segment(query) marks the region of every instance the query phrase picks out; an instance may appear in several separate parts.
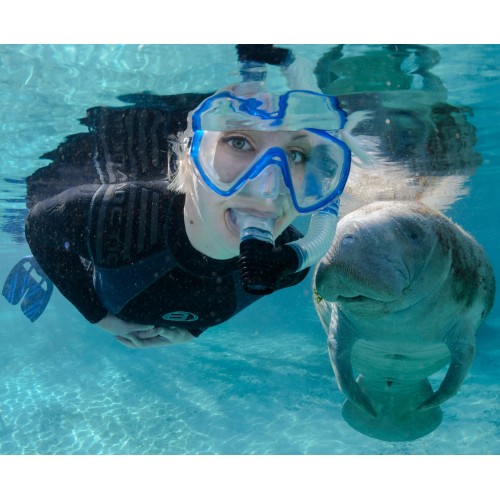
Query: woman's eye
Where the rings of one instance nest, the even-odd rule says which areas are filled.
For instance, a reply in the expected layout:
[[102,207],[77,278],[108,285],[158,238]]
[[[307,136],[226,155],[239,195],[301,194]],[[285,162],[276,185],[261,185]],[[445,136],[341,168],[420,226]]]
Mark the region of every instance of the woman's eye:
[[252,150],[252,146],[251,145],[247,139],[243,137],[229,137],[231,138],[227,138],[225,142],[230,146],[235,149],[244,151],[248,151]]
[[307,159],[307,158],[306,154],[302,151],[298,150],[293,150],[289,152],[290,159],[291,159],[293,163],[298,164],[302,164],[306,163]]

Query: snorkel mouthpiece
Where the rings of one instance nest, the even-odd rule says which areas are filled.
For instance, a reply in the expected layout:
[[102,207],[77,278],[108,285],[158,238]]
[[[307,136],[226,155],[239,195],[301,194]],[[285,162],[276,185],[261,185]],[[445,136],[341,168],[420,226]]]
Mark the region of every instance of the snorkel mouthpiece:
[[275,291],[282,275],[294,272],[299,264],[297,254],[291,247],[285,246],[276,248],[274,244],[273,231],[274,219],[270,218],[257,217],[247,213],[237,213],[237,223],[240,228],[240,256],[238,263],[242,278],[243,288],[249,293],[257,295],[267,295]]
[[240,228],[240,242],[250,239],[258,239],[274,246],[273,229],[274,223],[274,219],[255,216],[249,213],[241,212],[235,212],[236,223]]

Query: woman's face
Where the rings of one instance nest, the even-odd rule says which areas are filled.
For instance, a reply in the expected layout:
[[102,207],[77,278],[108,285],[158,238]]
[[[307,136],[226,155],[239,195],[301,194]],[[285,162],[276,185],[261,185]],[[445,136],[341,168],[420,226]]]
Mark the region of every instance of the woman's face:
[[[276,239],[298,214],[293,207],[289,191],[284,184],[280,169],[266,167],[259,177],[249,182],[235,194],[229,197],[220,196],[210,189],[197,175],[193,174],[192,189],[186,194],[185,215],[186,231],[191,242],[196,249],[213,258],[226,259],[239,255],[240,229],[235,221],[238,212],[249,213],[254,216],[274,220],[273,235]],[[248,165],[271,147],[280,147],[287,154],[292,176],[300,180],[301,165],[308,153],[308,144],[302,133],[289,132],[231,131],[220,135],[218,142],[214,144],[213,167],[224,182],[232,182]]]
[[306,132],[280,132],[233,131],[222,133],[215,133],[212,144],[208,140],[212,158],[210,162],[213,174],[222,184],[230,184],[237,179],[267,151],[273,147],[280,147],[285,153],[287,157],[291,175],[294,180],[294,184],[300,184],[304,171],[307,159],[311,154],[313,148],[312,135]]

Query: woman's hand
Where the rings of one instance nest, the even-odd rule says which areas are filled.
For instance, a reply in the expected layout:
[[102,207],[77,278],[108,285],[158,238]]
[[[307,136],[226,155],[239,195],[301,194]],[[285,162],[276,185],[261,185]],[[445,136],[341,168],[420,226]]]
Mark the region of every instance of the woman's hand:
[[158,326],[146,331],[137,332],[137,340],[142,342],[141,347],[159,347],[169,345],[184,343],[194,339],[195,337],[186,329],[175,327],[162,327]]
[[171,327],[156,327],[152,325],[143,325],[124,321],[111,314],[109,314],[95,325],[115,336],[118,341],[127,347],[136,348],[158,347],[186,342],[196,338],[186,330],[181,328]]

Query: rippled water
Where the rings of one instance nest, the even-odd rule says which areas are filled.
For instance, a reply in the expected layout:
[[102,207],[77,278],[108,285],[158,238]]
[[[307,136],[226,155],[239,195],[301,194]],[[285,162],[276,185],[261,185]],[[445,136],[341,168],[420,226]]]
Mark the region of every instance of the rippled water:
[[[499,454],[500,309],[498,303],[478,333],[478,347],[475,362],[459,393],[443,405],[444,421],[432,434],[413,442],[389,443],[367,437],[350,428],[341,418],[343,396],[336,386],[327,351],[325,334],[312,307],[310,278],[294,289],[282,291],[254,305],[229,322],[204,333],[196,342],[167,349],[136,351],[125,348],[83,320],[56,290],[44,315],[32,325],[19,310],[0,298],[0,454]],[[0,283],[15,262],[29,252],[23,233],[25,178],[48,162],[38,157],[55,148],[68,135],[87,131],[78,121],[92,106],[122,106],[117,96],[147,91],[160,95],[187,92],[208,92],[239,79],[236,55],[232,45],[105,46],[0,46],[0,230]],[[499,200],[500,46],[433,46],[427,55],[439,54],[439,59],[427,63],[428,72],[420,71],[423,63],[408,55],[397,71],[387,67],[387,48],[347,45],[333,64],[337,77],[328,76],[333,92],[346,96],[343,100],[352,107],[359,105],[352,93],[367,92],[391,92],[389,81],[405,90],[468,109],[465,120],[474,127],[477,143],[453,154],[467,156],[461,167],[470,178],[445,212],[474,235],[485,248],[498,276],[500,235],[497,219]],[[296,52],[315,62],[339,49],[327,45],[291,46]],[[283,84],[277,71],[271,69],[269,79],[278,88]],[[360,67],[373,77],[369,80],[355,61],[362,56],[371,63]],[[481,153],[482,163],[476,166],[472,151]],[[436,384],[444,374],[439,372],[431,380]],[[446,169],[458,164],[456,155]],[[389,105],[402,107],[398,98]]]

